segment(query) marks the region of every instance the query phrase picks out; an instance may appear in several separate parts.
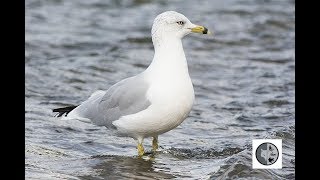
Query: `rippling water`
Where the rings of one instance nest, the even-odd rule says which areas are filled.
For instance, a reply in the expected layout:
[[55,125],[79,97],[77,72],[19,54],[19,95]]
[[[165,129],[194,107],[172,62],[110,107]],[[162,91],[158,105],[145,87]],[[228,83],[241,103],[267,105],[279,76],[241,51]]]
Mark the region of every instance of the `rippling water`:
[[[243,0],[205,1],[177,0],[173,1],[123,0],[64,1],[60,0],[45,1],[37,0],[27,0],[25,4],[26,11],[25,68],[26,72],[25,107],[25,145],[26,149],[25,170],[27,179],[39,178],[44,179],[97,179],[106,178],[169,179],[173,178],[184,179],[245,179],[249,178],[264,179],[295,179],[295,108],[295,58],[294,54],[295,44],[295,1],[283,0],[248,1]],[[133,139],[112,136],[104,127],[73,121],[61,121],[53,116],[51,109],[81,102],[98,89],[106,89],[120,80],[143,71],[150,63],[153,57],[153,48],[150,36],[151,25],[156,15],[167,10],[175,10],[184,14],[194,23],[204,25],[215,32],[214,38],[198,35],[190,35],[183,40],[185,52],[196,95],[195,103],[189,117],[177,128],[159,137],[161,150],[147,159],[141,159],[136,156],[136,145]],[[283,138],[283,168],[278,170],[252,170],[251,165],[251,141],[255,138]],[[151,150],[151,140],[147,139],[145,148]]]

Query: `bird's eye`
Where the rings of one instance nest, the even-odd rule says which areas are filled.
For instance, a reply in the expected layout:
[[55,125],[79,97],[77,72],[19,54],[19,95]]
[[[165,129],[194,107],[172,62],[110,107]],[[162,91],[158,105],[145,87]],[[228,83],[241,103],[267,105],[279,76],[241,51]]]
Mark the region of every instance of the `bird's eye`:
[[182,25],[185,23],[182,21],[178,21],[177,24]]

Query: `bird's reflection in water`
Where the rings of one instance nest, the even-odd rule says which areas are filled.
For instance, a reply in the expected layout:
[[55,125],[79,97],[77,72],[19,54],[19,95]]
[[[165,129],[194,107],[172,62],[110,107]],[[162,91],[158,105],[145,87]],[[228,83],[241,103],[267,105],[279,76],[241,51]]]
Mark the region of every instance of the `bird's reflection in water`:
[[101,161],[101,162],[92,167],[94,172],[92,175],[82,176],[81,175],[81,179],[118,179],[122,178],[137,179],[171,179],[177,177],[164,171],[160,169],[158,169],[154,166],[155,162],[154,154],[147,154],[142,158],[137,156],[133,157],[117,156],[108,155],[104,156],[96,156],[91,160],[97,160]]

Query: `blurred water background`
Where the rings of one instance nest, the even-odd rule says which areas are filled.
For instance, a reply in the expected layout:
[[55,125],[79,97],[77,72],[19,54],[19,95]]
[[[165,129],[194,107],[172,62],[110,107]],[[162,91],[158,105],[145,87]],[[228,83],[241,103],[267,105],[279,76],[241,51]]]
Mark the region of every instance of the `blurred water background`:
[[[196,1],[186,0],[160,1],[142,0],[80,0],[74,1],[52,0],[26,0],[25,5],[25,74],[25,167],[26,179],[173,179],[295,179],[295,18],[295,1],[289,0],[208,0]],[[183,41],[185,53],[188,61],[189,71],[194,85],[196,97],[194,106],[188,118],[177,128],[159,137],[161,149],[149,161],[136,157],[136,143],[133,139],[116,137],[109,133],[106,128],[75,121],[62,121],[54,117],[51,109],[82,102],[98,89],[105,90],[118,81],[141,72],[150,64],[154,53],[150,35],[152,23],[157,14],[169,10],[174,10],[183,14],[196,24],[204,25],[215,32],[215,36],[211,37],[195,34],[187,36]],[[260,138],[283,138],[283,168],[276,170],[257,170],[251,168],[251,140]],[[146,150],[151,150],[151,140],[145,139]]]

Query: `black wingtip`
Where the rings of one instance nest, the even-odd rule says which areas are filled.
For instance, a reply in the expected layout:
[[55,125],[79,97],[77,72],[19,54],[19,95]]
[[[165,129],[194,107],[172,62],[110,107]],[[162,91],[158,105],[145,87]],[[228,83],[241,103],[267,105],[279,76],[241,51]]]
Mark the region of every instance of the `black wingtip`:
[[69,106],[61,108],[57,108],[52,110],[53,112],[57,112],[58,113],[54,116],[57,117],[61,117],[64,113],[66,117],[67,115],[67,114],[77,107],[78,106],[71,105],[73,106]]

